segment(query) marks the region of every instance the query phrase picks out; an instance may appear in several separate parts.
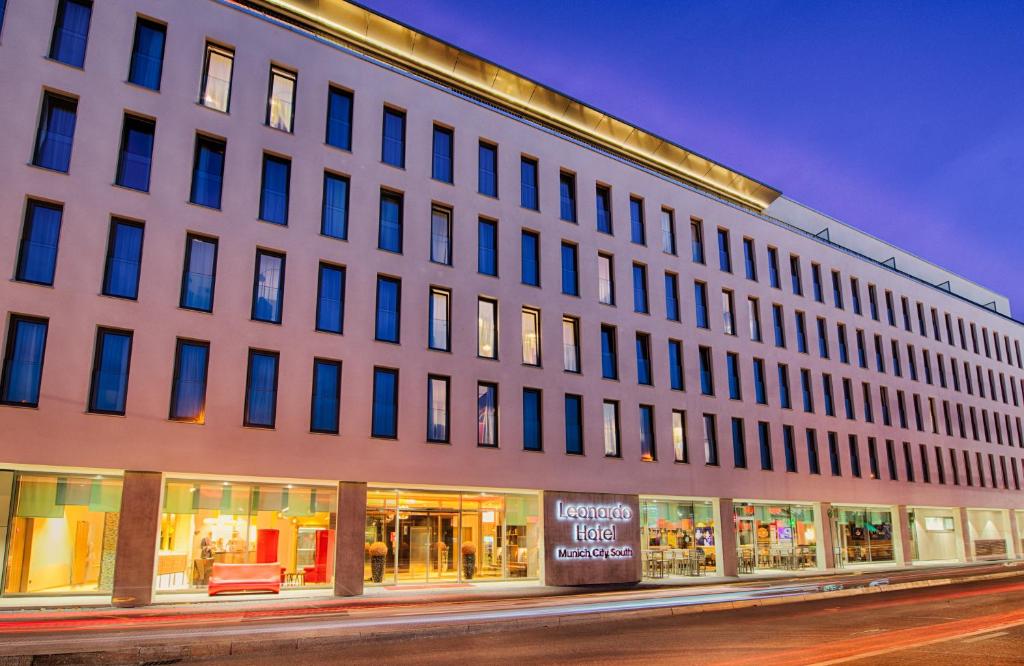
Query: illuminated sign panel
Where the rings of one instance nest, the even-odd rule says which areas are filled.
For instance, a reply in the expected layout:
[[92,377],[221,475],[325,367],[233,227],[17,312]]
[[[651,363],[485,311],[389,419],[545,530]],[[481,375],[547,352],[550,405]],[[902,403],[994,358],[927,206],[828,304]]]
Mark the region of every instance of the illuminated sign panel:
[[546,491],[544,495],[545,517],[545,580],[548,585],[576,585],[639,582],[641,572],[639,516],[639,501],[637,496]]

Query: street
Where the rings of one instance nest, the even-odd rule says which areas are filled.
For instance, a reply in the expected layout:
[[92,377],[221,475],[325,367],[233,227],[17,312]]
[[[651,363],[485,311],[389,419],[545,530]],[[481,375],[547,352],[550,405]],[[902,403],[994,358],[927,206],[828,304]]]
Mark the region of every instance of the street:
[[378,640],[337,650],[283,655],[247,655],[210,662],[220,664],[287,664],[305,665],[358,662],[392,664],[507,663],[525,664],[662,663],[738,666],[840,663],[863,664],[936,664],[979,665],[1024,664],[1024,580],[1015,578],[837,599],[691,615],[636,618],[473,635],[460,634],[408,640]]

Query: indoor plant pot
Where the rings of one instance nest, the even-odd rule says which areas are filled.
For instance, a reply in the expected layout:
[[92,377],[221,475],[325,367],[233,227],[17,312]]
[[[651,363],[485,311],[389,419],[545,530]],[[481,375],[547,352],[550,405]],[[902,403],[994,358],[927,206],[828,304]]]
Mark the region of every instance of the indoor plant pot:
[[371,578],[373,583],[381,583],[383,579],[385,564],[387,553],[387,545],[383,542],[376,541],[370,544],[367,549],[370,557],[371,569]]
[[461,549],[463,560],[463,577],[467,580],[472,580],[475,572],[475,567],[476,545],[472,542],[467,541],[462,544]]

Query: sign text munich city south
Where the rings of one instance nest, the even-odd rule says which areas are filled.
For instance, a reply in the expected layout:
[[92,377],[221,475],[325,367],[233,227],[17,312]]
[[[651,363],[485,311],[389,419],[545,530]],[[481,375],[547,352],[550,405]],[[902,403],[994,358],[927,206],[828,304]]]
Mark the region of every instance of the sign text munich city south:
[[556,520],[572,522],[572,536],[577,545],[573,546],[556,546],[555,551],[556,558],[562,560],[628,559],[635,555],[632,546],[618,544],[618,523],[627,523],[634,519],[632,508],[619,503],[602,505],[598,504],[572,503],[558,501],[556,507]]

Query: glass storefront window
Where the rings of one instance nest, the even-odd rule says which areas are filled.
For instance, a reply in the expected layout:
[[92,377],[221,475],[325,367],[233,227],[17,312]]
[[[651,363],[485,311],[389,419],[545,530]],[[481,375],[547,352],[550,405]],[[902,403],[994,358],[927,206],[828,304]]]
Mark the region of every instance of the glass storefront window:
[[739,573],[752,573],[756,570],[815,568],[817,564],[816,544],[817,540],[813,507],[802,505],[737,503],[734,510],[737,534]]
[[54,594],[110,592],[112,588],[121,499],[122,479],[114,477],[30,474],[18,474],[15,481],[14,508],[9,534],[4,594]]
[[834,536],[837,540],[836,546],[839,552],[839,562],[843,564],[853,564],[877,562],[894,562],[892,511],[858,507],[837,507]]
[[334,488],[311,486],[204,481],[168,480],[166,484],[157,564],[156,591],[202,590],[207,588],[213,564],[280,564],[282,588],[327,586],[333,582],[334,569],[337,492]]
[[953,561],[961,558],[961,547],[959,541],[959,526],[952,510],[945,509],[911,508],[908,512],[910,531],[912,561]]
[[365,581],[372,583],[393,584],[411,582],[423,583],[538,578],[540,529],[538,497],[529,495],[369,489],[368,493],[365,541]]
[[975,558],[980,559],[997,559],[1006,558],[1009,553],[1009,527],[1007,523],[1007,512],[1003,510],[982,510],[968,509],[969,532]]
[[716,567],[716,554],[714,513],[711,502],[697,502],[655,499],[641,499],[641,544],[643,560],[643,575],[648,578],[659,578],[675,575],[702,575],[708,571],[714,572]]

